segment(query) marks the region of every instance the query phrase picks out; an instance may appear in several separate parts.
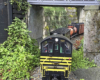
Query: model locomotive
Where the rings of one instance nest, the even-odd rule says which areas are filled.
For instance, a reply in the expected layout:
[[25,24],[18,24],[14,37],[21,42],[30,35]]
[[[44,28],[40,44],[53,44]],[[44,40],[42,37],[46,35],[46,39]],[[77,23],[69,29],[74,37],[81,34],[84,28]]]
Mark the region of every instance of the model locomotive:
[[60,34],[55,34],[53,35],[52,35],[44,39],[41,43],[41,50],[40,63],[40,67],[42,75],[42,80],[68,80],[68,77],[71,70],[72,54],[72,44],[69,39],[64,36]]
[[50,31],[50,36],[49,36],[42,41],[41,44],[41,52],[40,61],[40,65],[42,76],[42,80],[68,80],[69,74],[71,70],[72,54],[72,44],[70,40],[69,40],[72,36],[79,35],[84,33],[84,23],[73,23],[70,25],[67,26],[69,27],[61,28],[57,29],[51,32]]

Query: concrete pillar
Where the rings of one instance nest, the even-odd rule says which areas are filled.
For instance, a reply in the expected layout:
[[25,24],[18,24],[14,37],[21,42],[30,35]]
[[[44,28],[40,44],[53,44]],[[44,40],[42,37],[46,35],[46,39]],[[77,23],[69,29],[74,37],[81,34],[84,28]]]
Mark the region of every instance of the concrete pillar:
[[100,66],[100,12],[98,10],[99,7],[97,6],[85,6],[84,9],[85,15],[84,20],[85,18],[84,25],[84,56],[89,58],[90,60],[94,60],[97,65]]
[[80,23],[84,22],[84,20],[85,14],[83,8],[85,7],[77,7],[77,12],[78,22]]
[[40,43],[42,39],[43,33],[43,8],[39,6],[32,6],[28,11],[28,28],[31,32],[29,35],[32,37],[30,38],[36,39],[38,39],[36,40]]

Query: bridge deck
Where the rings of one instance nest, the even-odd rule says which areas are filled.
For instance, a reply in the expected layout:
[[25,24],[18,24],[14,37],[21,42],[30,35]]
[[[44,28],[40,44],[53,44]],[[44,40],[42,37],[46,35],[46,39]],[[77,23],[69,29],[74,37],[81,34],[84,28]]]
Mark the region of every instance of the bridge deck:
[[66,6],[79,6],[92,5],[99,5],[100,4],[100,0],[27,0],[30,4],[37,5],[57,5],[61,6],[59,5]]

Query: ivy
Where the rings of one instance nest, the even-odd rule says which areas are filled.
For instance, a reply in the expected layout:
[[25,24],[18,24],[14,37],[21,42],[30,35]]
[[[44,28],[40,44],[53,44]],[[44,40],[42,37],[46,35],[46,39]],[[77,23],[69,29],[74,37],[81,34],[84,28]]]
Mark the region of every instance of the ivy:
[[72,57],[72,64],[71,68],[72,66],[72,71],[73,71],[79,68],[83,68],[88,69],[90,67],[96,67],[96,63],[95,65],[94,60],[90,61],[89,62],[89,58],[83,57],[83,52],[84,54],[83,49],[83,42],[84,38],[81,42],[82,46],[81,47],[77,52],[77,50],[73,50]]
[[7,80],[5,79],[12,80],[20,79],[28,78],[29,80],[30,74],[30,70],[31,72],[34,68],[34,67],[39,65],[39,61],[40,51],[38,48],[38,46],[36,46],[36,41],[35,39],[31,39],[29,35],[28,35],[30,31],[28,31],[26,24],[27,23],[25,23],[19,19],[17,18],[16,17],[10,26],[8,26],[8,29],[5,29],[8,31],[8,35],[9,35],[7,39],[4,43],[0,45],[0,78],[1,76],[3,80]]
[[25,14],[30,6],[31,8],[31,5],[26,1],[28,0],[10,0],[10,3],[13,4],[17,4],[18,10],[18,11],[23,10],[25,11]]

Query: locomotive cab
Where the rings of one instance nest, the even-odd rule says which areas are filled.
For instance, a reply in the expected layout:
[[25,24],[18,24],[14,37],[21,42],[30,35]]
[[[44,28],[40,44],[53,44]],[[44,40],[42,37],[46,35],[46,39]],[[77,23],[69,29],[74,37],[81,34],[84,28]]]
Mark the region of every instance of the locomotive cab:
[[71,69],[72,52],[72,43],[64,36],[60,35],[56,34],[58,35],[52,35],[44,39],[41,43],[41,50],[40,63],[41,71],[43,75],[42,80],[68,80],[69,73]]

